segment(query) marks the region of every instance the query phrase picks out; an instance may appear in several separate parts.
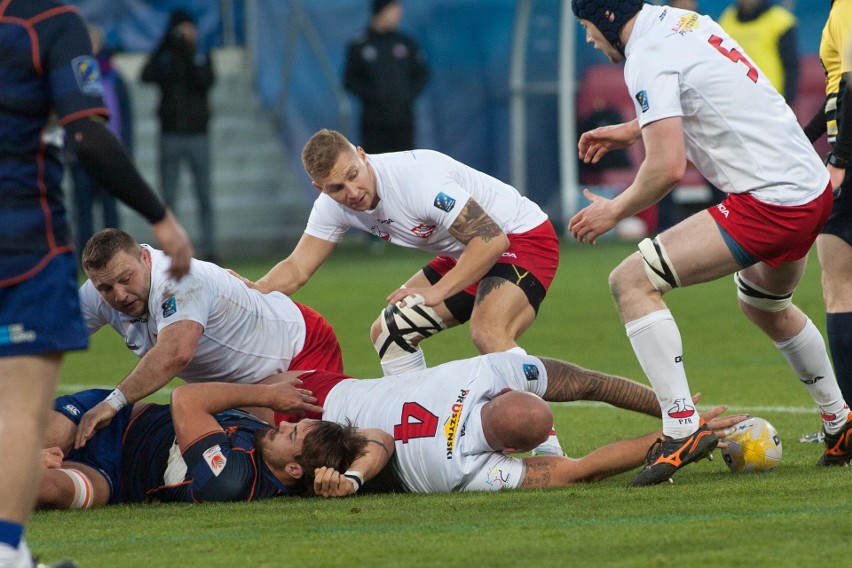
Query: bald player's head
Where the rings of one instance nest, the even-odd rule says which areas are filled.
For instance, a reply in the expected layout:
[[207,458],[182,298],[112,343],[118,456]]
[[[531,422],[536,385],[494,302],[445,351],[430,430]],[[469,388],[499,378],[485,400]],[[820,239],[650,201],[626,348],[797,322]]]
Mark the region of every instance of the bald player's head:
[[512,453],[530,451],[546,441],[550,434],[553,424],[553,416],[549,405],[541,398],[531,393],[519,391],[509,391],[494,398],[483,406],[481,415],[484,434],[489,445],[496,451]]

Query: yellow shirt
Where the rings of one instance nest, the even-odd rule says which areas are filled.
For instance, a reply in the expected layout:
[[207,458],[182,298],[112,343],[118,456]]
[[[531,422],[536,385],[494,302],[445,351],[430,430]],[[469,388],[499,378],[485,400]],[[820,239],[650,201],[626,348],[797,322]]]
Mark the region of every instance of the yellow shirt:
[[838,134],[837,115],[838,95],[844,85],[842,79],[843,74],[852,71],[852,58],[849,53],[848,46],[852,24],[852,0],[835,0],[832,7],[822,35],[819,54],[824,69],[826,73],[826,90],[827,100],[825,109],[828,140],[833,145]]
[[789,29],[796,25],[796,18],[787,10],[779,6],[773,6],[753,20],[742,22],[737,19],[737,6],[731,6],[723,12],[718,22],[723,28],[743,49],[746,55],[762,72],[770,81],[779,93],[784,94],[785,74],[778,47],[779,40]]

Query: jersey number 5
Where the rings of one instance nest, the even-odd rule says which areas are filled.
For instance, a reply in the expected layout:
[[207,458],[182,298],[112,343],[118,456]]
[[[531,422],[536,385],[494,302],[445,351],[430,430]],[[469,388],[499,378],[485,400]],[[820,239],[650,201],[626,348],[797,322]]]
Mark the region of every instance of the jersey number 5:
[[419,404],[414,402],[406,402],[402,408],[401,423],[394,426],[393,438],[407,444],[410,439],[429,437],[433,437],[437,431],[438,423],[438,417]]
[[742,62],[749,70],[747,75],[752,81],[756,83],[758,78],[758,70],[738,49],[734,48],[729,50],[721,46],[723,39],[720,37],[712,34],[708,40],[714,48],[734,63]]

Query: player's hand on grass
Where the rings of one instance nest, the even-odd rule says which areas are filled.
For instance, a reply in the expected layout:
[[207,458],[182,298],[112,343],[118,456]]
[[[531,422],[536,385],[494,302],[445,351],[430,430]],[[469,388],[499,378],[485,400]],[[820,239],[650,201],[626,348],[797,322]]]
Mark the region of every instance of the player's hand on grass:
[[595,194],[586,188],[582,191],[584,195],[591,203],[571,218],[569,222],[569,232],[581,243],[587,241],[594,246],[597,238],[616,226],[621,218],[614,201]]
[[344,497],[355,494],[358,488],[354,482],[333,468],[325,467],[315,469],[314,487],[314,491],[316,495],[327,498]]
[[78,424],[75,436],[75,450],[83,447],[86,443],[95,433],[109,424],[118,411],[104,400],[85,413]]
[[288,378],[269,386],[273,395],[273,397],[268,406],[281,413],[290,414],[296,414],[301,417],[306,412],[311,412],[322,413],[322,407],[315,404],[317,400],[309,390],[301,388],[302,381],[297,378]]
[[727,410],[727,405],[720,405],[700,415],[720,439],[720,441],[717,447],[722,448],[727,447],[727,442],[724,440],[725,436],[732,434],[735,430],[736,425],[750,417],[746,414],[739,414],[727,416],[719,416]]
[[171,211],[167,211],[165,218],[151,226],[155,238],[161,246],[163,250],[170,258],[169,274],[173,278],[178,280],[189,272],[190,265],[194,252],[190,241],[182,226],[176,220]]
[[45,469],[57,469],[61,467],[64,456],[62,450],[58,447],[50,447],[42,450],[41,454],[42,462],[42,467]]

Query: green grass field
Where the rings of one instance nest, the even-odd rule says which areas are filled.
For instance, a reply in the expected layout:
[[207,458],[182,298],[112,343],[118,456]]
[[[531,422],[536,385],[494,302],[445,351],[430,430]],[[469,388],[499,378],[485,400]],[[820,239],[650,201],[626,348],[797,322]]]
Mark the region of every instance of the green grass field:
[[[764,474],[732,475],[720,458],[691,465],[675,477],[675,484],[636,490],[625,489],[630,473],[599,483],[557,490],[474,494],[365,496],[331,501],[284,498],[249,504],[115,506],[93,511],[37,512],[27,532],[31,548],[46,560],[74,558],[83,566],[603,566],[772,566],[849,565],[852,549],[850,469],[818,470],[814,465],[822,449],[816,445],[796,443],[799,435],[818,429],[820,420],[809,397],[770,342],[739,313],[732,281],[727,279],[696,288],[676,291],[666,297],[683,334],[685,362],[693,391],[703,391],[702,409],[720,404],[769,419],[777,428],[784,443],[784,457],[778,469]],[[531,354],[557,357],[645,382],[605,285],[609,271],[636,247],[608,242],[595,247],[563,246],[560,270],[536,323],[518,342]],[[347,372],[362,378],[382,374],[368,336],[369,325],[384,305],[385,296],[430,258],[417,252],[392,250],[376,255],[366,247],[341,248],[294,299],[318,309],[333,324],[342,345]],[[598,405],[576,403],[555,405],[556,427],[568,455],[580,455],[610,441],[656,430],[657,420]],[[90,351],[68,356],[63,371],[61,391],[116,384],[137,362],[110,328],[94,335]],[[423,344],[429,365],[476,354],[465,326],[442,333]],[[795,296],[796,303],[823,329],[823,306],[819,289],[819,271],[815,256]],[[245,264],[233,262],[231,266],[248,277],[257,278],[273,263]]]

